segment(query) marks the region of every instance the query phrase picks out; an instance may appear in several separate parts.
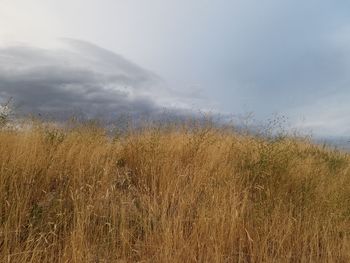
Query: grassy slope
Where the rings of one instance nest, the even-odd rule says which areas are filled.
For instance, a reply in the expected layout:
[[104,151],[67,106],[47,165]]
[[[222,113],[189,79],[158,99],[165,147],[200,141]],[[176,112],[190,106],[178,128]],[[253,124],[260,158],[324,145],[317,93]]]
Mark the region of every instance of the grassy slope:
[[287,138],[268,142],[262,139],[239,135],[212,128],[186,129],[148,129],[138,133],[131,132],[126,137],[110,140],[101,129],[89,126],[73,129],[65,134],[48,128],[36,128],[30,131],[0,131],[0,262],[249,262],[350,262],[350,256],[350,157],[346,154],[319,148],[311,144]]

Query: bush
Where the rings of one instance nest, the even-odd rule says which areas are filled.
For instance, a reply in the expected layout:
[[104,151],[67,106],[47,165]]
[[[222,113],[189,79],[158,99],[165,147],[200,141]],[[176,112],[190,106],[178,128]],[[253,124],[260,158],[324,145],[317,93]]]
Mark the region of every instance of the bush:
[[12,111],[10,105],[11,100],[8,100],[7,102],[2,105],[0,103],[0,127],[2,127],[6,125],[9,121],[10,117]]

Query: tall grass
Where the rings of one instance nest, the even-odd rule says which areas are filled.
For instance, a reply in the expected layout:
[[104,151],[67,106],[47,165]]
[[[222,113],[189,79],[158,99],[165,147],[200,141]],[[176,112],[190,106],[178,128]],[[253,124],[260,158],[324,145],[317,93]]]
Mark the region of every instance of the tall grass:
[[348,154],[318,147],[308,142],[287,137],[269,140],[205,126],[197,127],[149,128],[113,137],[107,136],[105,130],[93,125],[87,125],[65,130],[38,125],[30,129],[19,131],[9,129],[0,131],[0,262],[350,262],[350,159]]

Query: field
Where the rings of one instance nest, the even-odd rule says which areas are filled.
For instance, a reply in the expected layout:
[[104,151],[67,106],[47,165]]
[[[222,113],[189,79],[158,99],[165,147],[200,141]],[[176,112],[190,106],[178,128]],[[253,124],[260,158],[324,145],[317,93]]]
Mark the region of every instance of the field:
[[264,138],[207,125],[193,126],[180,125],[134,129],[112,136],[95,124],[78,125],[68,128],[56,128],[41,124],[37,124],[25,130],[6,129],[0,130],[0,262],[346,262],[350,262],[350,156],[345,153],[314,145],[307,140],[288,137]]

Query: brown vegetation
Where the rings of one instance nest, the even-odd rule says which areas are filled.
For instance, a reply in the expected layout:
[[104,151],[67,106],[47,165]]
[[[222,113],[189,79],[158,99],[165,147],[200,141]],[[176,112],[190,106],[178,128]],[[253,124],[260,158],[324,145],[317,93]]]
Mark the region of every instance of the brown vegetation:
[[269,140],[210,127],[149,128],[113,138],[106,135],[104,130],[93,125],[87,125],[66,130],[39,126],[26,131],[0,130],[0,262],[350,262],[350,159],[348,154],[321,148],[308,142],[290,138],[280,138]]

